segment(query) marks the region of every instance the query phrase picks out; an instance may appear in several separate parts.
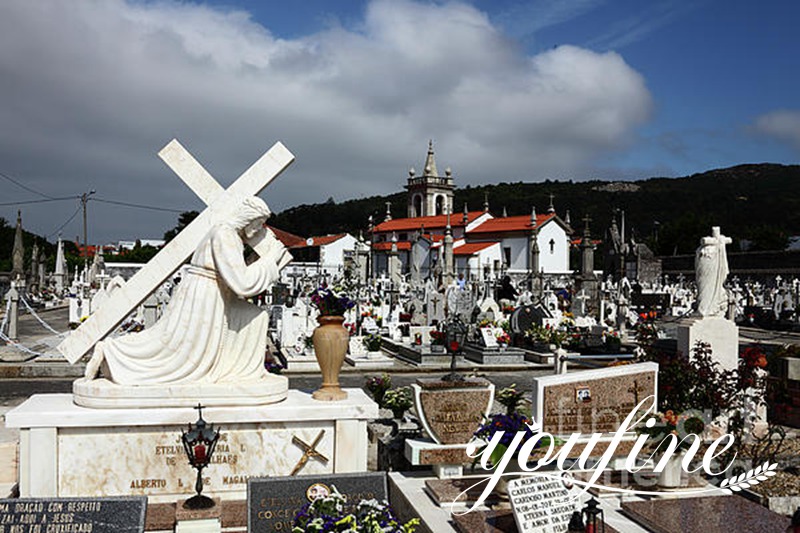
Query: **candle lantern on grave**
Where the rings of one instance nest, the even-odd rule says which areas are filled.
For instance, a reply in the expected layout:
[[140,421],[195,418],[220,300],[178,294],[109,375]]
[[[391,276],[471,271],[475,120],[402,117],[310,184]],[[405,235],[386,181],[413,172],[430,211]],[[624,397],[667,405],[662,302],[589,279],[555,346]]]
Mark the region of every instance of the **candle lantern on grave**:
[[182,432],[181,439],[183,445],[191,466],[197,470],[197,476],[195,486],[196,494],[184,503],[184,507],[188,509],[206,509],[214,506],[214,501],[210,498],[201,494],[203,488],[202,471],[209,463],[220,435],[219,431],[214,429],[213,423],[210,427],[202,417],[202,405],[198,404],[196,408],[199,412],[198,419],[193,425],[189,424],[188,431]]
[[587,505],[583,508],[581,513],[585,526],[585,533],[605,533],[605,524],[603,511],[599,508],[598,501],[592,497],[587,503]]
[[463,376],[456,372],[456,358],[457,354],[462,353],[464,344],[466,340],[468,329],[467,325],[455,314],[445,325],[445,346],[448,352],[451,356],[451,361],[450,372],[441,379],[444,381],[455,382],[464,380]]

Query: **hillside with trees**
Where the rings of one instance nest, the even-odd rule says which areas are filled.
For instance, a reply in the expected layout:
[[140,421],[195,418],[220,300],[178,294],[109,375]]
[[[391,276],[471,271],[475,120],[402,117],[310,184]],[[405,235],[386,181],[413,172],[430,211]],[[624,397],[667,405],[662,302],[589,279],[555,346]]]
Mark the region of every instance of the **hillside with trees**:
[[[646,241],[658,255],[693,253],[701,236],[708,234],[712,225],[720,225],[725,233],[736,239],[731,249],[738,250],[741,239],[751,241],[753,250],[784,249],[790,235],[800,235],[800,165],[748,164],[696,174],[680,178],[652,178],[638,181],[614,182],[597,180],[577,182],[565,181],[522,182],[459,188],[455,192],[455,212],[462,212],[465,202],[470,210],[481,210],[487,193],[492,214],[500,217],[504,208],[509,216],[530,213],[533,205],[540,212],[547,210],[552,193],[555,210],[563,218],[568,210],[573,228],[582,230],[584,216],[590,216],[593,238],[603,238],[614,214],[624,211],[627,230],[633,229],[639,241]],[[386,201],[391,203],[393,217],[403,217],[406,213],[406,194],[398,193],[338,203],[330,199],[326,203],[296,206],[279,213],[270,220],[270,224],[301,236],[321,235],[342,232],[354,234],[366,230],[370,214],[378,223],[384,219]]]

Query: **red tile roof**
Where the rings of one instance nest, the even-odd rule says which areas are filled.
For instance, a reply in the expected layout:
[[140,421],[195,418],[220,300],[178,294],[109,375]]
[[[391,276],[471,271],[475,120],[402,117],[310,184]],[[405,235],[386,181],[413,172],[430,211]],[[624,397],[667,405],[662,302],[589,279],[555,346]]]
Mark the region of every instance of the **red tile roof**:
[[[522,215],[518,216],[513,216],[489,219],[467,233],[470,235],[488,233],[502,233],[520,231],[530,231],[532,228],[530,222],[530,215]],[[554,214],[544,213],[546,214],[536,214],[537,226],[541,227],[545,223],[555,216]]]
[[284,244],[287,248],[305,246],[306,240],[301,237],[279,229],[272,226],[267,225],[268,228],[271,229],[280,242]]
[[[330,235],[314,237],[310,237],[312,244],[310,245],[315,247],[330,244],[346,236],[345,232],[340,234]],[[309,246],[306,240],[305,246]]]
[[[419,229],[424,226],[425,229],[430,229],[445,228],[447,224],[447,215],[439,215],[437,216],[432,216],[408,218],[400,218],[380,223],[374,228],[374,232],[410,231]],[[454,213],[450,216],[451,222],[451,227],[464,227],[463,217],[463,213]],[[483,211],[472,211],[467,214],[468,224],[484,214]]]
[[[379,242],[371,244],[374,251],[390,251],[392,246],[392,242]],[[407,251],[411,250],[411,241],[397,241],[397,247],[398,251]]]
[[470,256],[475,254],[485,249],[498,244],[497,242],[480,242],[476,243],[467,243],[454,249],[453,254],[459,256]]

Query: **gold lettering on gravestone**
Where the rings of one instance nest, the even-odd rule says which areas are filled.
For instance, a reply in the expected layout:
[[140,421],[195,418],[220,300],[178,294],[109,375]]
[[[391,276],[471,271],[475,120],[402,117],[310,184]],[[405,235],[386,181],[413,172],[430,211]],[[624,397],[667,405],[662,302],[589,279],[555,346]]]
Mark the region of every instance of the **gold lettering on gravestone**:
[[456,403],[445,403],[441,408],[430,415],[429,418],[430,422],[436,424],[442,424],[440,431],[443,433],[458,433],[475,430],[479,421],[463,411],[463,406]]

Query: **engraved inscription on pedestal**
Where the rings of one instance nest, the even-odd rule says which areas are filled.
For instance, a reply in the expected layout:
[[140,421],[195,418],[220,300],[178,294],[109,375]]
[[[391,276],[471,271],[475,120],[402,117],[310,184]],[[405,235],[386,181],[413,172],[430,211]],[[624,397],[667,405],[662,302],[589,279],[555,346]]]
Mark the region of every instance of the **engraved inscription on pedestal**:
[[426,430],[432,439],[440,444],[464,444],[469,442],[491,408],[494,394],[494,386],[486,380],[472,380],[465,382],[448,383],[436,380],[420,380],[413,386],[416,408]]
[[[62,459],[59,464],[58,490],[61,495],[108,495],[139,494],[143,495],[184,494],[191,492],[196,474],[189,464],[180,440],[179,429],[161,426],[143,431],[132,428],[105,434],[102,429],[60,430],[58,441]],[[293,424],[244,424],[233,430],[221,427],[221,435],[210,464],[204,471],[205,493],[220,494],[236,491],[243,492],[250,477],[289,475],[304,455],[303,449],[291,443],[294,437],[310,443],[316,440],[320,432],[324,431],[314,450],[328,458],[334,456],[334,429],[332,423],[320,422],[318,426],[304,427]],[[324,474],[333,472],[333,463],[311,460],[304,465],[303,474]]]

